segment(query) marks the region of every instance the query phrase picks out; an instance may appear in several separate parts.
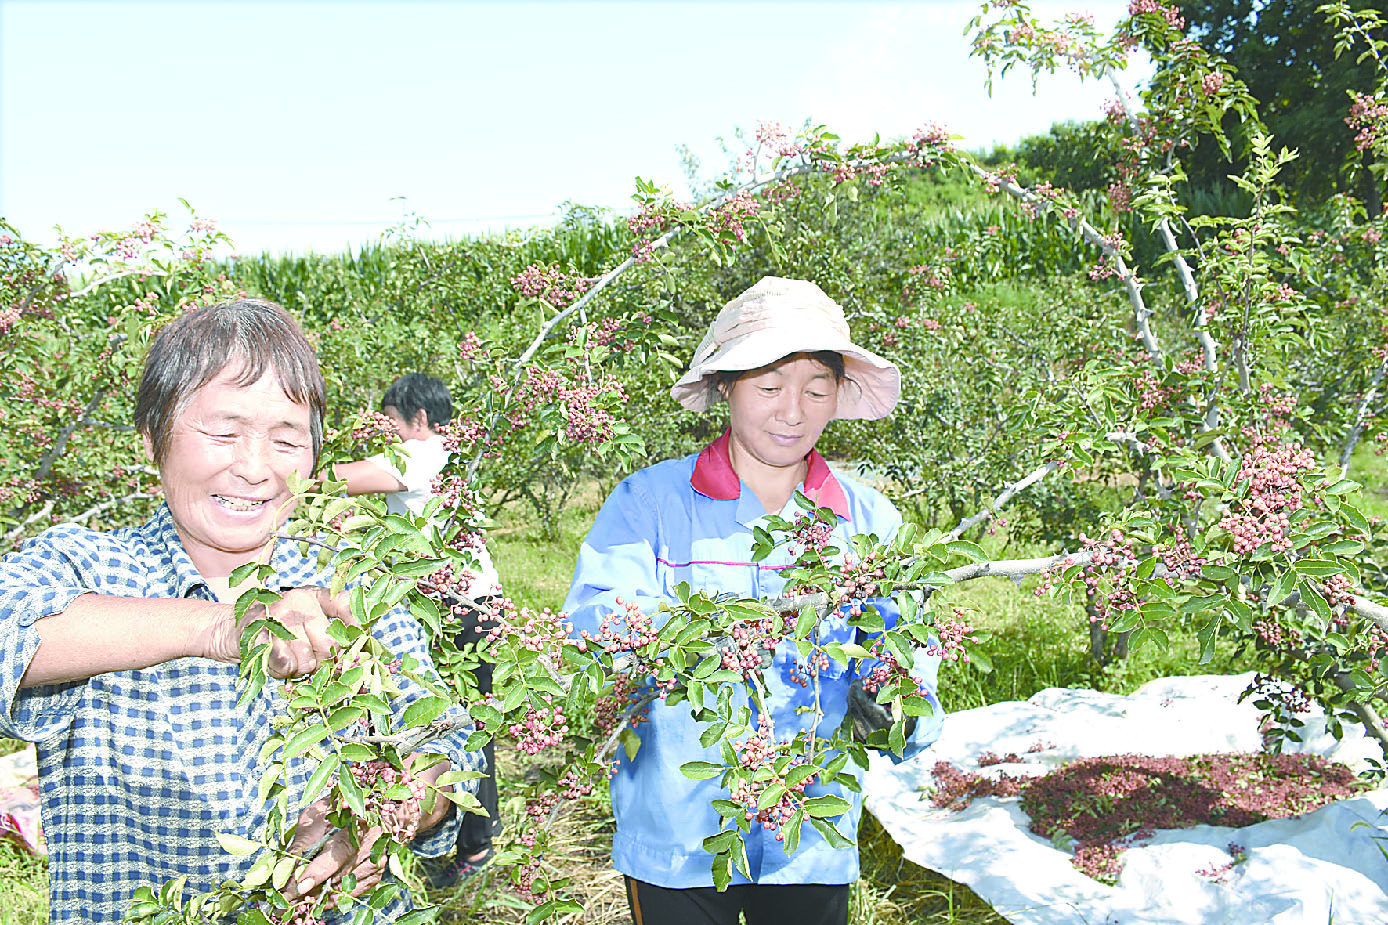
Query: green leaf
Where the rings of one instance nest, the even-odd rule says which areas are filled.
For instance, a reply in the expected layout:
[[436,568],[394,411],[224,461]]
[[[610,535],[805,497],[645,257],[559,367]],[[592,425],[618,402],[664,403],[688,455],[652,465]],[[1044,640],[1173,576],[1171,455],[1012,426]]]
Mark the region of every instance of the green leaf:
[[1298,589],[1305,603],[1309,606],[1324,620],[1329,621],[1332,617],[1332,612],[1328,603],[1317,588],[1308,582],[1303,581],[1298,583]]
[[1118,616],[1109,622],[1109,631],[1115,633],[1122,633],[1132,631],[1138,624],[1142,615],[1137,609],[1123,610]]
[[719,775],[726,769],[721,765],[705,761],[696,760],[687,762],[681,765],[680,770],[685,777],[696,780],[710,779]]
[[1326,577],[1345,572],[1345,567],[1331,560],[1323,559],[1313,559],[1307,558],[1293,563],[1293,569],[1300,575],[1314,577]]
[[961,555],[973,562],[980,562],[988,559],[987,553],[977,544],[961,540],[957,540],[947,543],[947,549],[951,552]]
[[703,848],[711,853],[719,853],[726,852],[738,838],[737,830],[725,830],[710,836],[705,837],[702,841]]
[[1202,565],[1200,568],[1201,577],[1215,581],[1223,581],[1235,576],[1238,573],[1233,569],[1224,566],[1216,565]]
[[783,840],[783,849],[788,856],[793,855],[799,847],[801,829],[805,818],[803,809],[797,808],[791,818],[782,826]]
[[724,738],[727,728],[727,723],[720,722],[708,725],[701,734],[700,739],[700,743],[706,748],[712,746]]
[[756,805],[759,810],[767,809],[776,804],[785,796],[788,791],[785,785],[780,783],[776,783],[766,788],[759,797]]
[[336,709],[330,714],[327,725],[330,730],[338,731],[352,724],[365,715],[365,709],[359,706],[349,704]]
[[[535,925],[558,915],[582,913],[583,907],[575,901],[570,899],[550,899],[537,906],[528,913],[526,919],[526,925]],[[397,920],[397,925],[409,925],[409,923],[404,923],[402,919]]]
[[855,842],[845,837],[829,822],[825,818],[812,817],[810,821],[814,827],[831,847],[836,849],[853,847]]
[[1280,576],[1274,584],[1268,595],[1268,604],[1278,604],[1291,593],[1296,581],[1296,572],[1289,569]]
[[329,734],[326,726],[320,723],[302,730],[291,738],[284,747],[283,758],[289,759],[303,753],[323,740]]
[[369,761],[373,760],[377,757],[374,751],[367,746],[356,743],[347,743],[341,747],[340,752],[342,760],[358,762]]
[[417,909],[403,915],[395,920],[395,925],[426,925],[435,921],[442,907],[436,906],[423,909]]
[[727,799],[717,799],[710,801],[710,805],[720,816],[724,822],[735,817],[743,816],[745,812],[744,808],[739,804]]
[[1339,511],[1353,527],[1366,536],[1372,536],[1372,531],[1369,523],[1362,513],[1355,508],[1347,504],[1343,504]]
[[244,889],[253,889],[262,885],[269,881],[275,861],[273,854],[267,853],[257,858],[240,883]]
[[350,773],[343,773],[338,776],[337,783],[337,789],[350,809],[358,816],[365,816],[364,794],[360,787]]
[[435,695],[426,695],[412,703],[405,709],[402,719],[403,724],[407,727],[416,727],[426,725],[441,716],[451,703],[448,698]]
[[271,878],[271,884],[277,890],[283,890],[294,870],[296,859],[292,856],[285,856],[280,858],[273,868]]
[[627,726],[622,731],[619,735],[619,740],[629,761],[634,760],[641,746],[641,740],[634,730]]
[[849,801],[835,794],[825,794],[805,800],[804,807],[805,813],[814,819],[840,816],[849,811],[852,805]]
[[718,892],[725,892],[732,879],[731,858],[728,852],[724,851],[715,853],[712,864],[711,872],[715,888]]
[[215,836],[223,851],[236,857],[247,857],[256,852],[265,848],[266,846],[245,837],[231,833],[219,833]]
[[327,784],[330,777],[338,768],[340,764],[340,757],[334,752],[325,759],[313,773],[305,786],[304,799],[311,802]]
[[448,559],[436,558],[417,559],[412,562],[396,563],[391,566],[391,573],[397,577],[406,578],[415,578],[424,577],[432,574],[448,563]]
[[1128,644],[1130,653],[1136,653],[1144,649],[1155,647],[1162,649],[1169,647],[1169,641],[1165,632],[1159,628],[1146,626],[1134,629],[1129,637]]

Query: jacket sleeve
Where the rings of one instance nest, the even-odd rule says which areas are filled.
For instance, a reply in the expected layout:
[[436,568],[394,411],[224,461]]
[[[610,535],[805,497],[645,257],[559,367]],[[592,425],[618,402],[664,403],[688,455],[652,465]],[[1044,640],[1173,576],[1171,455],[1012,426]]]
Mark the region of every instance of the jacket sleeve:
[[580,549],[574,575],[563,608],[568,613],[575,635],[586,630],[590,636],[597,636],[604,616],[624,611],[626,603],[635,603],[645,614],[653,611],[667,596],[661,587],[657,571],[657,549],[659,545],[660,513],[654,501],[634,478],[628,478],[618,485],[602,506]]
[[[114,568],[122,562],[112,549],[107,556],[95,543],[86,541],[99,536],[82,528],[61,525],[43,533],[0,561],[0,736],[38,742],[68,727],[86,682],[71,682],[20,689],[20,682],[39,648],[40,636],[35,625],[39,619],[63,612],[78,595],[99,590],[103,593],[139,595],[140,577],[132,570]],[[112,571],[109,587],[99,587],[95,577],[100,560]]]

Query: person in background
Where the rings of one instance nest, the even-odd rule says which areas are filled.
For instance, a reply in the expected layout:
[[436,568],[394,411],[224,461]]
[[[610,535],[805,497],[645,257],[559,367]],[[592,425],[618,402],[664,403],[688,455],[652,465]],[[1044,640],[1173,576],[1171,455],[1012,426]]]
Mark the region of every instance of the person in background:
[[[259,839],[276,801],[260,799],[258,783],[278,752],[264,749],[286,700],[282,680],[309,675],[334,651],[329,621],[353,619],[346,594],[330,595],[331,579],[296,542],[278,542],[275,535],[294,508],[289,475],[312,476],[322,444],[325,387],[313,348],[289,313],[271,301],[246,299],[189,310],[155,334],[145,361],[133,421],[160,476],[165,500],[145,525],[102,532],[67,523],[52,527],[0,561],[0,735],[37,743],[43,822],[49,845],[50,919],[55,922],[119,923],[136,888],[185,877],[189,893],[244,879],[254,859],[221,851],[218,832]],[[369,829],[355,845],[350,831],[331,828],[326,796],[299,811],[291,850],[301,854],[324,838],[323,847],[285,889],[291,900],[308,901],[327,883],[354,875],[358,893],[372,888],[385,873],[370,853],[381,829]],[[457,841],[458,817],[443,798],[427,814],[413,797],[390,805],[394,823],[421,855],[442,855]],[[243,704],[239,672],[241,625],[267,612],[291,632],[288,639],[268,636],[270,682]],[[380,618],[373,631],[386,647],[435,674],[422,628],[399,606]],[[253,561],[270,565],[279,600],[235,618],[232,571]],[[426,751],[446,758],[418,775],[432,781],[448,769],[477,770],[483,756],[465,750],[466,728],[429,743]],[[318,763],[299,755],[284,769],[291,801],[301,795]],[[396,718],[427,690],[404,681]],[[376,914],[390,922],[409,907],[399,895]],[[351,910],[327,916],[332,923],[352,918]]]
[[[402,440],[403,470],[392,464],[385,454],[333,467],[333,478],[345,481],[348,495],[382,493],[389,512],[422,515],[433,494],[434,481],[447,465],[450,454],[439,430],[453,418],[452,399],[445,382],[421,373],[410,373],[395,380],[382,395],[381,408]],[[489,816],[464,813],[455,856],[425,863],[430,886],[440,890],[476,875],[493,857],[492,839],[501,829],[493,742],[484,747],[488,776],[479,783],[478,797]],[[488,632],[480,626],[484,614],[478,606],[501,594],[499,578],[485,544],[479,543],[472,549],[479,562],[461,598],[449,601],[461,626],[454,638],[456,646],[480,642]],[[492,691],[492,665],[482,661],[475,673],[480,693],[485,696]]]
[[[830,420],[846,418],[875,419],[888,415],[899,399],[899,372],[894,364],[853,344],[841,307],[812,282],[766,277],[722,308],[671,394],[687,409],[704,412],[723,400],[729,405],[729,429],[699,453],[653,465],[626,478],[607,498],[582,546],[564,608],[576,631],[597,636],[603,619],[632,605],[649,614],[683,582],[705,592],[766,599],[782,593],[781,572],[794,558],[784,546],[759,563],[752,560],[753,530],[773,514],[793,520],[801,512],[792,497],[797,490],[837,514],[832,540],[842,549],[853,534],[870,533],[890,540],[902,522],[898,511],[880,492],[831,470],[814,446]],[[632,921],[668,925],[737,925],[742,914],[747,925],[846,925],[851,884],[859,877],[858,849],[834,849],[812,827],[803,827],[797,852],[787,856],[773,831],[756,822],[744,837],[751,877],[736,872],[726,892],[716,891],[703,839],[721,828],[711,800],[727,796],[716,779],[692,781],[679,768],[691,759],[722,763],[718,744],[702,746],[703,726],[692,718],[687,702],[672,706],[657,700],[636,732],[642,741],[633,759],[621,750],[610,788],[616,821],[612,861],[625,876]],[[832,660],[818,668],[817,693],[796,682],[811,673],[791,642],[780,642],[763,673],[775,738],[784,742],[805,726],[819,696],[823,716],[816,733],[828,737],[849,717],[855,728],[878,729],[891,721],[846,667]],[[943,716],[935,692],[939,657],[916,651],[912,671],[934,709],[908,729],[905,757],[917,754],[938,738]],[[860,793],[840,785],[815,783],[804,796],[836,793],[852,806],[839,826],[849,835],[856,833],[862,805]],[[820,622],[820,642],[852,642],[857,633],[840,611]],[[900,615],[890,599],[871,600],[890,628]]]

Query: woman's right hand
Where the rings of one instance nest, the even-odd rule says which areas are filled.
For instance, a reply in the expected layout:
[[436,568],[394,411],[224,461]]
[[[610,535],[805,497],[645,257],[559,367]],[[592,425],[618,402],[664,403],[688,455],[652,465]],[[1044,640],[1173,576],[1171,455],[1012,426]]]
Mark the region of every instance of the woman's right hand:
[[238,663],[241,657],[240,640],[244,627],[266,616],[275,619],[293,635],[291,639],[282,639],[264,630],[256,642],[269,642],[270,648],[267,664],[268,673],[275,678],[292,678],[310,674],[335,650],[336,644],[327,631],[328,623],[335,618],[352,625],[356,624],[346,591],[334,596],[324,587],[303,587],[288,590],[277,600],[267,605],[256,604],[247,609],[240,621],[235,620],[233,609],[212,628],[208,657],[227,663]]

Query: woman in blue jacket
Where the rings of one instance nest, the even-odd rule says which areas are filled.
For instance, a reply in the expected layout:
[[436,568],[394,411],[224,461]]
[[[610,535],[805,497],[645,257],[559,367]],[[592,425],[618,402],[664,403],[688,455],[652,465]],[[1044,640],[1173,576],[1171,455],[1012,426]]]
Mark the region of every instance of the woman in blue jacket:
[[[866,485],[832,472],[814,445],[833,418],[879,419],[890,412],[900,396],[899,371],[893,363],[853,344],[841,307],[812,282],[767,277],[723,307],[671,394],[686,408],[701,412],[727,400],[730,428],[700,453],[647,467],[624,480],[607,499],[582,547],[565,607],[577,631],[595,635],[604,616],[634,603],[650,613],[683,582],[708,593],[729,592],[748,598],[770,598],[782,593],[781,571],[794,560],[783,546],[760,562],[752,562],[753,529],[769,514],[792,518],[800,511],[791,498],[797,490],[839,515],[834,534],[841,549],[852,534],[873,533],[886,540],[900,527],[901,517],[889,500]],[[624,874],[635,923],[737,925],[740,911],[748,924],[845,925],[851,885],[859,875],[857,848],[834,848],[806,825],[797,851],[788,856],[772,831],[754,825],[744,839],[751,878],[735,872],[731,887],[721,894],[713,886],[710,855],[701,841],[721,828],[709,801],[726,796],[716,780],[689,780],[679,770],[689,760],[721,761],[718,747],[705,748],[688,705],[655,703],[637,732],[642,744],[632,761],[622,756],[611,786],[617,828],[613,850],[614,866]],[[784,742],[806,725],[811,692],[795,681],[806,672],[793,645],[781,644],[764,676],[777,739]],[[918,652],[912,672],[929,693],[934,714],[919,719],[907,740],[905,758],[926,749],[939,735],[942,713],[935,695],[938,658]],[[832,660],[820,673],[820,735],[829,736],[844,720],[852,674]],[[836,793],[852,803],[840,830],[856,833],[862,797],[842,786],[816,784],[807,794]],[[852,642],[855,630],[839,614],[821,623],[821,641]],[[890,601],[874,600],[890,627],[898,615]]]

